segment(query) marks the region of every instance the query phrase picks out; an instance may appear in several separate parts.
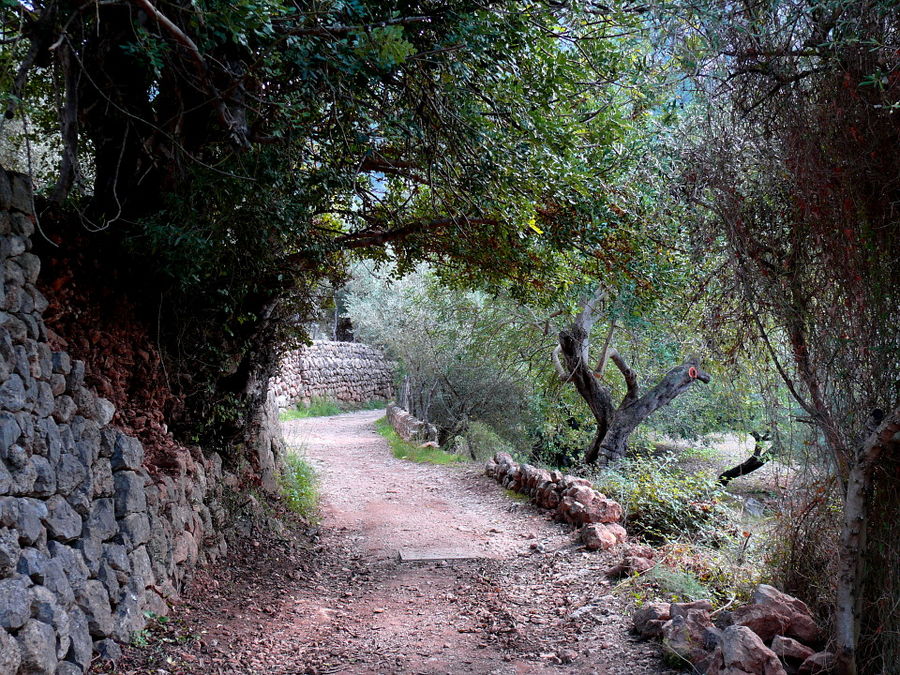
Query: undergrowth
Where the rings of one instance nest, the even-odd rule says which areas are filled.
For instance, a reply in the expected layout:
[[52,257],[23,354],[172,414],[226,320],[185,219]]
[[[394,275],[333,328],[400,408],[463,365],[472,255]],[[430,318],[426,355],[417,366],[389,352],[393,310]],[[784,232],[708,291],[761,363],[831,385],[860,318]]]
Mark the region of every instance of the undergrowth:
[[284,468],[279,480],[281,492],[285,502],[290,509],[308,521],[316,521],[318,514],[318,479],[312,466],[302,457],[294,451],[286,453],[284,459]]
[[449,464],[466,461],[458,455],[445,452],[439,448],[429,447],[421,447],[415,444],[403,440],[391,426],[387,419],[383,417],[376,421],[375,425],[377,430],[388,442],[394,457],[420,463]]
[[371,400],[361,404],[351,404],[318,397],[313,399],[308,407],[298,403],[295,408],[281,411],[279,415],[280,421],[288,421],[307,418],[332,416],[354,411],[373,410],[386,407],[385,401],[377,399]]
[[629,533],[653,544],[658,544],[688,536],[715,540],[730,524],[732,513],[724,504],[727,494],[713,476],[683,470],[676,465],[672,457],[638,457],[622,460],[613,466],[602,469],[590,477],[596,489],[620,503],[625,510],[626,526]]

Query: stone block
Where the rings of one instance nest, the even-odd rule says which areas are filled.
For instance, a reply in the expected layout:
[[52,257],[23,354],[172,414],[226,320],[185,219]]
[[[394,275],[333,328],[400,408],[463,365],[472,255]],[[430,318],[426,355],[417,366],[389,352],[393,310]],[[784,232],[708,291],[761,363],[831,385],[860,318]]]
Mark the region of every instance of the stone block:
[[0,578],[8,577],[16,570],[21,551],[18,541],[18,535],[14,530],[7,528],[0,528]]
[[17,531],[20,545],[30,546],[41,540],[45,535],[45,530],[41,520],[47,516],[47,507],[43,501],[30,498],[0,497],[0,526],[8,527]]
[[89,571],[80,552],[66,545],[56,541],[50,541],[47,546],[52,559],[57,560],[61,566],[69,583],[73,590],[82,587],[89,577]]
[[[17,641],[8,633],[4,630],[0,628],[0,673],[14,675],[19,672],[19,668],[21,663],[21,655]],[[0,172],[0,186],[2,186],[2,172]]]
[[5,382],[0,387],[0,407],[13,412],[21,410],[27,405],[25,385],[20,375],[14,374],[9,376]]
[[109,498],[95,499],[91,504],[90,514],[85,524],[85,534],[100,541],[106,541],[112,539],[118,532],[119,528],[115,516],[115,508],[113,499]]
[[86,616],[90,635],[96,638],[104,638],[113,635],[114,623],[109,600],[106,590],[100,581],[91,579],[87,581],[79,588],[75,590],[75,598],[76,602]]
[[48,513],[43,521],[47,527],[49,537],[64,542],[69,542],[76,538],[82,533],[83,525],[82,518],[62,496],[55,495],[46,501]]
[[52,495],[56,492],[56,474],[49,462],[45,457],[36,455],[30,458],[30,462],[34,468],[36,477],[32,488],[34,496],[45,497]]
[[88,474],[87,467],[76,457],[72,454],[68,453],[63,453],[56,467],[57,479],[57,490],[62,496],[67,496],[77,489],[85,480]]
[[60,559],[56,558],[51,558],[45,565],[43,569],[41,582],[46,588],[52,592],[55,596],[63,605],[68,606],[74,601],[74,594],[69,579],[64,570]]
[[8,495],[12,491],[13,481],[12,476],[7,469],[4,462],[0,461],[0,496]]
[[39,584],[43,583],[46,566],[49,562],[48,556],[43,552],[36,548],[28,547],[21,551],[16,570],[20,574],[28,577],[34,582]]
[[31,615],[31,594],[27,577],[15,576],[0,580],[0,629],[16,630],[23,626],[29,619]]
[[56,635],[53,627],[35,619],[27,621],[24,627],[20,629],[16,637],[21,655],[21,661],[20,672],[30,675],[55,675],[57,663],[56,650]]
[[127,516],[119,521],[119,527],[122,533],[128,537],[131,547],[136,547],[149,541],[150,537],[150,524],[149,519],[146,513],[134,513]]
[[111,461],[113,471],[126,470],[135,471],[139,471],[142,465],[144,452],[141,443],[135,438],[130,437],[124,434],[118,434],[113,450]]
[[77,607],[73,607],[68,610],[71,642],[69,650],[66,656],[66,660],[78,666],[83,673],[87,671],[92,657],[93,643],[89,629],[88,619],[82,610]]
[[144,490],[144,477],[132,471],[124,470],[114,473],[115,501],[115,508],[116,516],[120,518],[129,514],[146,511],[146,496]]
[[63,659],[68,651],[71,644],[68,615],[59,603],[55,595],[50,590],[43,586],[35,586],[32,590],[33,595],[32,606],[32,617],[42,622],[52,626],[56,635],[56,659]]

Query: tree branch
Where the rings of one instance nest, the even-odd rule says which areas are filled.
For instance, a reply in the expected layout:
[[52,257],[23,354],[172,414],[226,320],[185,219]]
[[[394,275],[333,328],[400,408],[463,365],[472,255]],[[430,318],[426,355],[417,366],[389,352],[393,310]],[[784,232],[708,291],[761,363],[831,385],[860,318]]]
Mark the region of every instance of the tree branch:
[[216,102],[216,110],[221,123],[230,134],[233,144],[243,148],[249,147],[249,131],[246,126],[238,122],[228,108],[222,95],[214,84],[206,61],[195,42],[173,22],[163,14],[148,0],[129,0],[156,20],[160,25],[174,40],[188,51],[200,76],[202,83]]
[[571,372],[567,372],[562,365],[559,354],[562,350],[562,346],[558,344],[552,351],[551,357],[556,371],[561,381],[566,382],[570,381],[572,374]]
[[622,374],[627,386],[627,392],[620,405],[620,407],[627,405],[639,397],[639,389],[636,372],[628,366],[624,359],[614,347],[609,350],[609,356]]

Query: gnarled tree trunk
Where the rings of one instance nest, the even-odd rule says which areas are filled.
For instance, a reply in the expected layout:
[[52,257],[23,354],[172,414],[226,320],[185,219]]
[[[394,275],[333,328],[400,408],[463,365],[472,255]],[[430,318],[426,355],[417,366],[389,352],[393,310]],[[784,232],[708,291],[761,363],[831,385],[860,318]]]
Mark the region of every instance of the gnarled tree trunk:
[[[627,440],[636,427],[659,408],[666,405],[683,392],[697,379],[709,383],[711,377],[702,370],[696,360],[692,359],[670,370],[655,386],[643,393],[640,389],[637,376],[624,359],[610,344],[613,331],[611,327],[596,369],[590,367],[590,334],[604,298],[603,292],[599,289],[584,305],[573,321],[559,336],[559,346],[553,351],[553,362],[562,381],[571,382],[588,405],[597,423],[597,432],[585,455],[585,462],[606,464],[624,457],[627,451]],[[610,391],[599,381],[608,360],[612,360],[625,379],[627,391],[619,406],[614,405]],[[560,353],[564,357],[565,367],[560,359]]]

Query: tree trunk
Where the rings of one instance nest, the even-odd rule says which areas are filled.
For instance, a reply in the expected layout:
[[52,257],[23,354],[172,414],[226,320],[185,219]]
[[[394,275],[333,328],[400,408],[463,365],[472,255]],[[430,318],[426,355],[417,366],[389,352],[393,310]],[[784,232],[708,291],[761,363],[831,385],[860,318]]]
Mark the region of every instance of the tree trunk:
[[[627,440],[636,427],[655,411],[670,402],[698,379],[708,384],[710,378],[693,359],[669,371],[656,386],[640,396],[637,376],[615,349],[610,348],[608,337],[596,371],[590,367],[590,335],[603,294],[598,290],[584,305],[571,324],[559,334],[559,348],[553,352],[554,365],[561,380],[572,383],[591,411],[597,423],[597,433],[585,453],[585,462],[606,464],[624,457],[627,451]],[[628,391],[618,407],[614,408],[610,392],[599,380],[609,357],[624,376]],[[559,362],[558,351],[564,355],[565,367]]]
[[895,452],[900,445],[900,407],[897,407],[865,441],[849,474],[843,512],[843,524],[840,538],[839,553],[840,565],[836,595],[835,622],[836,654],[836,674],[841,675],[857,675],[856,657],[860,618],[860,607],[865,545],[865,528],[874,471],[881,455],[887,448]]

